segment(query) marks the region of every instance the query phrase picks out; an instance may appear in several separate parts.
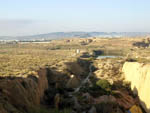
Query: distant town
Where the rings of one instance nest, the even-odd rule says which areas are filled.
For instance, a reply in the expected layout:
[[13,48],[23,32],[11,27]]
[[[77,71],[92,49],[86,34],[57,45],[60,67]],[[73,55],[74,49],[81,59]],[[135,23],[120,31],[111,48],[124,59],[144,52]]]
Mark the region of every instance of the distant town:
[[29,43],[48,43],[52,40],[40,39],[42,40],[0,40],[0,44],[13,44],[22,43],[20,44]]

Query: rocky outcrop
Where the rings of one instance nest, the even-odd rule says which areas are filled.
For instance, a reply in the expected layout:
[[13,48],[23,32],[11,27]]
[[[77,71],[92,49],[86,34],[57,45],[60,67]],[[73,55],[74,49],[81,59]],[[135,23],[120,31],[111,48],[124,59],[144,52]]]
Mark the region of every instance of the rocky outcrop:
[[141,103],[141,104],[143,107],[147,112],[148,113],[150,113],[150,87],[149,89],[150,83],[150,64],[146,64],[135,62],[125,62],[125,64],[123,66],[122,72],[123,70],[125,80],[131,82],[131,88],[135,94],[137,94],[139,96]]
[[0,113],[20,113],[29,112],[27,111],[35,105],[38,106],[42,100],[43,95],[44,97],[44,92],[48,87],[47,73],[47,69],[40,69],[38,72],[38,76],[35,76],[31,75],[26,78],[5,78],[0,80]]

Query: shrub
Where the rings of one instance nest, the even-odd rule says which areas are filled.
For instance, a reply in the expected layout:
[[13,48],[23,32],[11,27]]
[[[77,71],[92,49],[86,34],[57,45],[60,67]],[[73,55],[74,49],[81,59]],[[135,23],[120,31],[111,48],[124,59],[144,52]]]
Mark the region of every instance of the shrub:
[[96,85],[107,91],[110,91],[111,87],[110,83],[106,80],[98,80],[96,83]]

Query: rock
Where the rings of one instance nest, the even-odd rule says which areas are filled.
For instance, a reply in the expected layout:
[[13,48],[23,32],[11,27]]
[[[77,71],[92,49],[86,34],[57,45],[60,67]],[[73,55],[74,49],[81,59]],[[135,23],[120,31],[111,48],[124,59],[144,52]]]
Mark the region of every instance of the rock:
[[[0,109],[5,113],[5,112],[8,113],[16,111],[15,112],[16,113],[21,112],[20,110],[26,110],[26,111],[30,110],[30,107],[34,106],[39,105],[43,98],[45,90],[48,89],[47,71],[47,69],[40,69],[38,72],[38,76],[31,76],[33,75],[26,77],[28,78],[15,78],[15,77],[12,79],[7,78],[3,79],[0,79],[0,101],[1,105],[0,107],[4,109]],[[18,107],[13,107],[16,106]],[[17,111],[18,110],[18,112]]]
[[124,113],[118,106],[116,112],[113,113]]
[[93,105],[90,110],[89,109],[88,113],[97,113],[96,109]]
[[55,108],[59,109],[60,99],[60,94],[58,92],[55,96],[54,100],[55,106]]
[[80,81],[75,75],[71,75],[71,77],[69,81],[67,82],[66,87],[69,88],[76,88],[80,85]]
[[71,113],[78,113],[76,111],[72,110]]
[[89,104],[93,103],[94,99],[89,93],[85,93],[84,92],[83,97],[85,97],[88,102],[89,103],[91,103]]
[[125,109],[128,109],[132,107],[136,102],[136,101],[133,97],[129,95],[127,91],[114,91],[114,92],[116,96],[116,100],[119,105]]
[[82,107],[79,103],[76,97],[73,97],[74,103],[74,109],[77,109],[75,110],[80,111]]
[[94,104],[107,103],[111,102],[112,103],[116,103],[116,98],[114,96],[108,95],[110,96],[104,95],[102,96],[101,96],[97,98],[94,99]]
[[148,112],[146,113],[150,113],[150,92],[149,88],[150,84],[150,64],[146,64],[135,62],[125,62],[124,66],[123,64],[123,69],[122,69],[125,80],[131,82],[131,88],[136,95],[138,95],[140,100],[141,100],[141,104],[143,108]]
[[103,103],[96,104],[95,106],[98,113],[118,113],[116,111],[117,105],[118,104],[110,102],[106,103],[102,102]]
[[131,107],[129,111],[131,113],[142,113],[142,111],[140,107],[136,105],[135,105]]

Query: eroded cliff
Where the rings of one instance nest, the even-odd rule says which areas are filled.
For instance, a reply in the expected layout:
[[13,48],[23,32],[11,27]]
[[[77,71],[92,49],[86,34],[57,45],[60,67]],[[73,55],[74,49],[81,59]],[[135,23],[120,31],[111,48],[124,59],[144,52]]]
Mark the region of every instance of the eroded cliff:
[[[59,94],[62,98],[64,94],[68,95],[67,91],[71,88],[65,88],[66,85],[68,81],[72,75],[76,77],[80,82],[80,79],[85,78],[88,71],[87,67],[89,66],[89,61],[77,59],[79,60],[72,62],[67,62],[57,63],[56,68],[52,67],[51,68],[43,67],[45,68],[40,68],[35,75],[32,74],[27,76],[26,78],[22,77],[1,77],[0,80],[0,113],[46,113],[42,110],[46,110],[49,113],[55,106],[55,96]],[[72,81],[73,84],[76,81]],[[66,100],[68,101],[68,97]],[[79,85],[80,83],[76,84]],[[68,86],[71,87],[71,85]]]
[[40,103],[44,94],[44,92],[48,87],[47,73],[47,69],[40,69],[38,72],[38,76],[33,76],[31,75],[26,78],[4,78],[0,80],[0,113],[16,113],[29,112],[28,110],[36,105],[36,106],[40,105]]
[[131,82],[131,88],[135,94],[137,94],[139,96],[141,103],[141,104],[143,107],[147,112],[148,113],[150,113],[150,64],[146,64],[135,62],[125,62],[124,66],[123,64],[123,69],[122,69],[125,80]]

